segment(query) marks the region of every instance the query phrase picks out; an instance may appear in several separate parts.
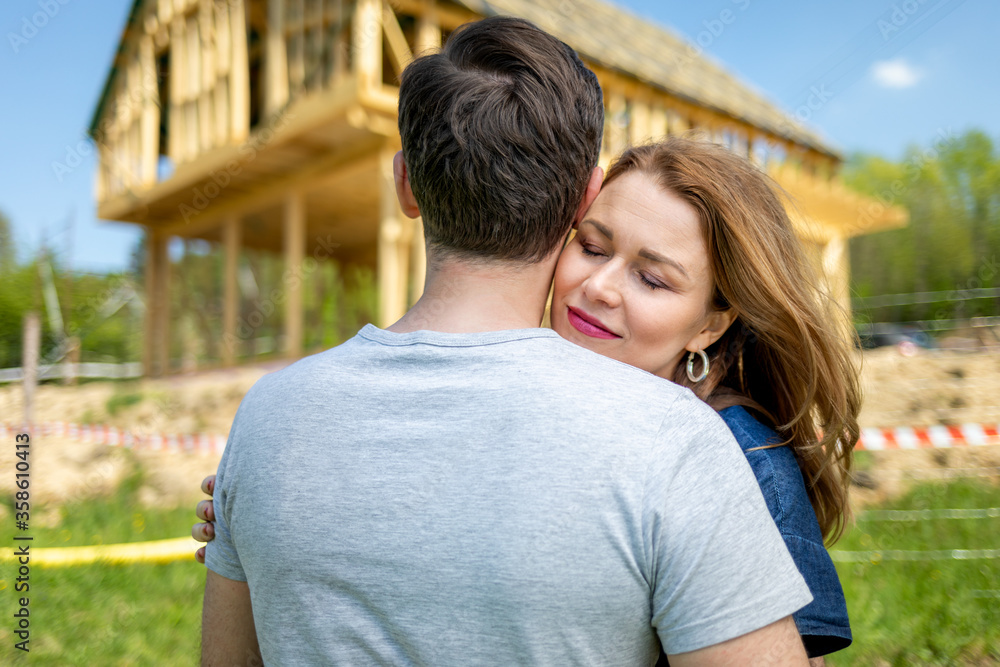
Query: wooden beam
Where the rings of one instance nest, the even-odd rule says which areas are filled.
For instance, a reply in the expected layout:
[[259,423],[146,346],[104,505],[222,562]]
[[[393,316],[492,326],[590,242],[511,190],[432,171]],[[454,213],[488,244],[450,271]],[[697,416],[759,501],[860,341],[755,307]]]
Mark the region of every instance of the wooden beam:
[[[482,15],[454,4],[448,3],[446,7],[436,3],[433,7],[435,23],[445,30],[452,31],[463,24],[481,19]],[[417,17],[423,16],[431,9],[425,0],[391,0],[393,6],[399,13]]]
[[239,310],[239,297],[237,281],[237,277],[242,231],[240,218],[236,215],[230,215],[225,219],[222,230],[224,251],[223,284],[223,330],[222,363],[226,366],[233,366],[240,350],[240,341],[237,335],[237,321]]
[[287,49],[285,37],[285,0],[267,0],[268,18],[265,57],[266,78],[265,83],[265,100],[264,109],[267,116],[275,114],[285,106],[289,98],[289,74],[287,60]]
[[273,180],[236,201],[215,202],[198,216],[189,222],[179,221],[157,229],[163,233],[181,236],[195,236],[206,230],[216,227],[226,216],[248,210],[256,210],[280,202],[291,188],[301,187],[305,191],[313,182],[327,178],[335,174],[347,175],[372,168],[378,154],[378,142],[374,140],[365,143],[355,150],[348,152],[331,152],[327,157],[313,162],[299,170]]
[[306,240],[306,217],[304,196],[301,191],[292,191],[285,200],[283,225],[284,233],[283,237],[285,261],[284,286],[286,290],[284,334],[285,334],[285,355],[294,358],[301,357],[303,346],[303,315],[302,284],[304,280],[302,269]]
[[382,1],[383,12],[382,21],[385,39],[389,47],[389,55],[396,72],[397,78],[401,76],[403,69],[414,59],[404,34],[394,13],[388,2]]
[[232,57],[230,72],[230,97],[229,101],[230,115],[230,142],[236,145],[248,138],[250,118],[249,75],[246,11],[243,0],[229,0],[229,20]]

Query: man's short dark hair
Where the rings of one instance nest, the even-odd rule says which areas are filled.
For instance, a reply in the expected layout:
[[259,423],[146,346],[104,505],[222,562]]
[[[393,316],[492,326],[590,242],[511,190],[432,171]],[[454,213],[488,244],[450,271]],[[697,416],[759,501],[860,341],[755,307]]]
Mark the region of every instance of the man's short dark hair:
[[455,257],[536,262],[555,249],[571,225],[598,157],[603,130],[603,97],[596,77],[569,46],[520,18],[494,17],[464,25],[453,32],[440,53],[419,57],[402,73],[399,100],[399,129],[411,186],[423,217],[424,232],[431,246]]

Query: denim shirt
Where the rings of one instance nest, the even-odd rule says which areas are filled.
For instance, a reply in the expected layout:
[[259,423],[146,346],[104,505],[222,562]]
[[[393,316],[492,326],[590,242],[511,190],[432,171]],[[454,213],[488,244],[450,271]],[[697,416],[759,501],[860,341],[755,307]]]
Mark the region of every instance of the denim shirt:
[[814,599],[811,603],[792,615],[810,657],[822,656],[845,648],[851,644],[852,638],[844,595],[836,569],[823,543],[823,537],[794,453],[789,446],[747,452],[748,449],[781,442],[777,432],[754,419],[741,405],[723,409],[720,414],[744,452],[760,486],[768,508],[793,559],[809,587]]
[[[743,450],[759,484],[768,508],[793,559],[813,595],[813,601],[792,615],[810,658],[822,656],[845,648],[851,644],[852,638],[844,595],[835,567],[823,543],[823,537],[794,453],[790,447],[785,446],[748,452],[749,449],[781,442],[777,432],[754,419],[742,406],[732,406],[719,412]],[[669,665],[666,656],[661,653],[657,666]]]

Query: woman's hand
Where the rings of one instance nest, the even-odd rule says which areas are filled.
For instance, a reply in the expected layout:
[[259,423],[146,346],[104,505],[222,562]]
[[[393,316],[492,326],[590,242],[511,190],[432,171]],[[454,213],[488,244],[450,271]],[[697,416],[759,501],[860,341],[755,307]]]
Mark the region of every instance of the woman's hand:
[[[212,500],[203,500],[196,505],[196,516],[205,522],[194,524],[192,528],[192,537],[198,542],[208,542],[214,539],[214,509]],[[212,497],[217,476],[213,474],[205,478],[201,485],[202,491]],[[201,547],[195,552],[195,557],[198,562],[204,564],[206,547]]]

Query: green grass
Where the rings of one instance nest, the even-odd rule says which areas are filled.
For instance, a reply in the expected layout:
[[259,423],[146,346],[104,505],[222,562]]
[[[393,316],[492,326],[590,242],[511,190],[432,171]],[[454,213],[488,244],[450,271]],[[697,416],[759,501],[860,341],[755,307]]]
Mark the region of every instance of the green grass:
[[[165,565],[143,565],[121,566],[92,565],[67,568],[31,567],[30,596],[31,630],[30,655],[12,647],[16,640],[9,620],[0,625],[0,664],[22,664],[64,666],[101,666],[130,665],[176,667],[198,664],[200,649],[201,608],[205,575],[204,567],[192,560]],[[6,588],[0,591],[0,616],[10,620],[15,610],[15,595],[9,580],[11,574],[8,566]]]
[[[847,599],[854,640],[852,647],[828,657],[829,665],[976,665],[1000,663],[1000,598],[994,597],[1000,589],[1000,560],[895,561],[884,559],[878,562],[836,564]],[[835,551],[988,549],[1000,549],[1000,518],[892,522],[866,520],[862,515],[851,532],[836,545]],[[925,483],[881,509],[971,509],[1000,507],[1000,488],[978,481],[958,481],[950,483]]]
[[[112,566],[99,564],[61,568],[31,567],[29,589],[31,629],[30,655],[12,647],[17,640],[10,621],[0,623],[0,665],[29,663],[43,665],[162,665],[167,666],[196,665],[199,659],[202,600],[206,569],[193,560],[163,565]],[[136,497],[144,477],[135,463],[113,496],[71,503],[61,508],[61,522],[53,528],[33,528],[25,534],[33,535],[32,547],[70,546],[144,541],[187,536],[194,521],[193,506],[168,510],[142,509]],[[0,618],[11,619],[18,598],[26,594],[14,591],[16,566],[7,563],[0,572]],[[13,513],[0,526],[0,545],[13,545]],[[12,497],[2,499],[11,510]],[[32,506],[32,517],[42,508]]]

